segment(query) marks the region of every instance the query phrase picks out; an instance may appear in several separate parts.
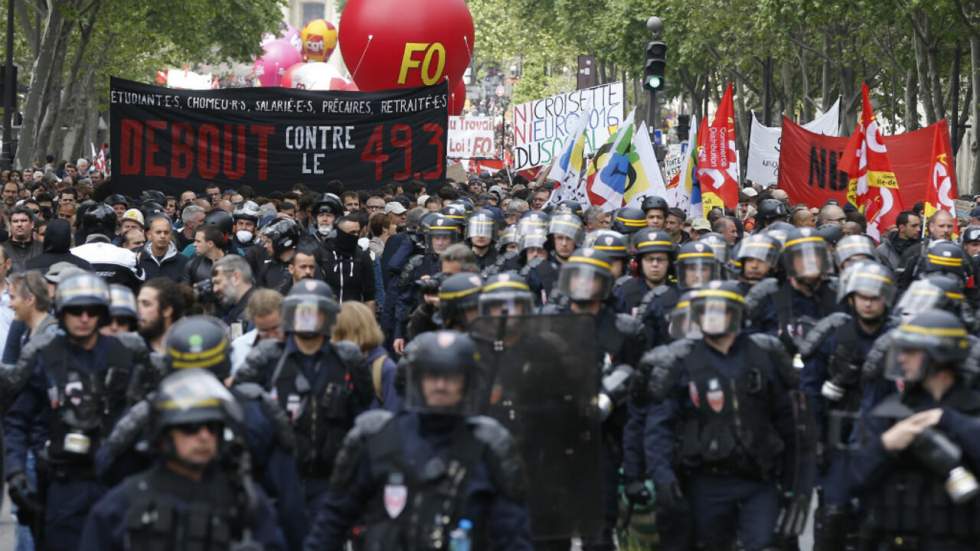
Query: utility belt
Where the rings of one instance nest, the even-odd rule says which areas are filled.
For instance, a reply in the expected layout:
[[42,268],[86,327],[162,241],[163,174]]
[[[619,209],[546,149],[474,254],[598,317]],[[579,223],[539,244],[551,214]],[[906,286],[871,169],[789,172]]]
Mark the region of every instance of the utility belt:
[[64,456],[51,456],[48,445],[38,454],[36,468],[38,473],[38,479],[64,481],[97,480],[94,462],[90,457],[65,458]]
[[902,541],[908,540],[910,534],[913,539],[933,545],[935,541],[963,541],[976,542],[980,535],[980,506],[975,499],[960,505],[954,504],[948,496],[942,482],[930,475],[917,473],[913,475],[888,477],[881,485],[880,489],[869,502],[869,523],[875,533],[887,536],[886,541],[894,540],[893,534],[903,535]]
[[741,450],[736,450],[727,458],[715,461],[705,461],[697,457],[685,457],[681,459],[680,470],[689,476],[708,475],[726,477],[731,477],[763,481],[770,481],[774,479],[774,469],[764,467],[756,460]]

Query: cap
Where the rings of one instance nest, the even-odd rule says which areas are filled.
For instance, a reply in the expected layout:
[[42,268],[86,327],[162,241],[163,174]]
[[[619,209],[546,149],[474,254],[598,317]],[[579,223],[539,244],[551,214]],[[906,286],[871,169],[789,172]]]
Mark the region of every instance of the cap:
[[73,273],[85,271],[70,262],[61,262],[57,262],[50,266],[44,276],[46,281],[53,284],[59,284],[64,278],[73,274]]
[[121,221],[129,220],[134,221],[138,223],[142,226],[145,226],[144,216],[140,210],[134,208],[126,210],[123,215]]
[[386,204],[384,211],[385,214],[393,213],[394,214],[402,214],[408,211],[401,203],[392,201]]
[[711,231],[711,225],[706,219],[702,217],[698,217],[691,222],[691,226],[692,230],[697,231]]
[[417,205],[420,206],[424,206],[426,202],[430,196],[425,194],[421,194],[423,195],[420,195],[417,201]]
[[758,196],[758,192],[752,187],[745,187],[740,190],[740,193],[746,197],[750,198]]

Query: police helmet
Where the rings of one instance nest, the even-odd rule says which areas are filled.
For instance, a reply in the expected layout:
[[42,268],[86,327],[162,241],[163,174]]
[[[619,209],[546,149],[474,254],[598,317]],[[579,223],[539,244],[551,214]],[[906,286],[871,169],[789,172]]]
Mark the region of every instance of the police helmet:
[[100,276],[90,272],[76,272],[61,280],[58,285],[55,296],[55,310],[58,317],[62,320],[65,313],[77,312],[81,310],[86,310],[90,312],[97,311],[102,325],[109,322],[110,293],[108,285]]
[[940,273],[934,273],[912,282],[908,289],[903,293],[895,309],[903,321],[908,321],[920,313],[932,309],[939,309],[959,313],[965,299],[962,280],[948,274]]
[[233,216],[234,221],[245,220],[257,223],[261,213],[258,205],[252,201],[246,201],[234,211]]
[[896,286],[893,274],[888,268],[874,261],[861,261],[849,265],[847,269],[842,273],[838,287],[838,302],[844,302],[855,293],[868,297],[884,299],[885,303],[890,306],[896,294]]
[[779,242],[781,247],[785,244],[790,233],[796,230],[795,226],[782,221],[777,221],[764,228],[763,232],[773,237]]
[[922,274],[941,273],[947,273],[966,280],[967,273],[965,255],[962,248],[957,244],[948,240],[939,240],[929,244],[922,269]]
[[668,333],[672,340],[676,340],[685,338],[694,339],[699,339],[702,335],[697,323],[694,323],[691,316],[690,301],[696,291],[688,291],[682,295],[675,306],[670,313],[668,321]]
[[759,202],[756,217],[757,227],[765,227],[776,221],[785,221],[789,213],[785,204],[780,200],[771,198],[767,198]]
[[792,277],[816,279],[824,276],[830,270],[829,259],[829,251],[827,243],[813,228],[800,228],[789,232],[781,255],[787,275]]
[[582,222],[577,216],[570,214],[558,214],[550,219],[548,227],[548,234],[554,236],[563,236],[573,240],[577,246],[580,245],[584,236],[584,228]]
[[625,261],[629,256],[626,237],[618,232],[612,230],[602,229],[591,233],[585,240],[585,247],[594,249],[600,252],[612,260],[621,260]]
[[837,244],[835,250],[835,258],[838,269],[843,271],[850,262],[863,261],[873,261],[876,259],[875,246],[871,238],[865,235],[849,235],[841,239]]
[[166,204],[167,199],[165,194],[161,191],[157,190],[144,190],[140,196],[140,204],[152,203],[156,203],[161,205]]
[[732,281],[717,281],[709,281],[705,286],[693,292],[690,299],[690,317],[699,328],[701,333],[706,336],[720,336],[725,334],[736,333],[740,330],[745,310],[745,300],[737,283]]
[[581,219],[584,215],[584,210],[582,205],[580,202],[573,200],[564,200],[557,205],[554,211],[555,214],[571,214]]
[[109,313],[112,318],[120,318],[131,322],[131,329],[135,327],[135,323],[138,318],[138,314],[135,296],[133,292],[130,288],[120,284],[110,284],[110,300]]
[[657,196],[648,196],[643,199],[641,206],[641,210],[645,213],[651,210],[661,210],[665,217],[669,209],[669,206],[667,202],[664,198]]
[[716,257],[713,249],[710,245],[699,242],[690,242],[683,245],[680,249],[676,259],[676,268],[679,288],[685,290],[701,288],[707,285],[710,281],[719,279],[721,275],[721,266]]
[[972,225],[964,229],[961,235],[961,244],[964,244],[974,242],[980,242],[980,226]]
[[817,233],[821,238],[822,236],[829,245],[837,245],[837,243],[841,241],[844,236],[842,226],[839,224],[832,224],[828,223],[817,227]]
[[492,241],[495,236],[496,223],[492,215],[487,211],[482,210],[475,212],[466,222],[465,237],[468,241],[474,237],[481,237],[486,238]]
[[[462,332],[447,330],[439,330],[421,334],[411,341],[407,347],[399,368],[405,370],[406,386],[405,406],[407,410],[425,413],[467,415],[477,412],[477,402],[480,398],[482,378],[479,374],[479,356],[474,342],[471,337]],[[462,396],[459,401],[453,401],[447,392],[432,392],[432,396],[427,397],[423,385],[427,376],[452,380],[459,380],[463,383]]]
[[[158,437],[170,428],[179,427],[197,428],[203,426],[210,426],[209,430],[215,431],[219,442],[223,439],[223,428],[229,425],[240,426],[244,418],[241,408],[231,393],[213,373],[203,369],[181,369],[170,374],[161,381],[152,402],[153,422],[153,432]],[[173,455],[174,451],[168,442],[165,446],[166,453]]]
[[631,236],[631,245],[633,254],[638,258],[649,253],[667,253],[669,260],[675,257],[677,250],[676,246],[667,233],[662,230],[650,229],[642,229]]
[[225,236],[232,234],[233,232],[234,221],[231,215],[225,211],[220,209],[215,209],[208,213],[204,220],[203,225],[206,226],[213,226],[219,229]]
[[228,327],[220,320],[211,316],[198,315],[183,318],[177,321],[167,334],[165,346],[165,361],[169,370],[195,369],[206,369],[223,381],[231,372],[230,355],[230,343],[228,337]]
[[481,277],[477,273],[467,272],[461,272],[448,277],[440,284],[438,292],[439,302],[439,311],[442,321],[443,327],[448,328],[464,329],[478,314],[480,292],[483,284]]
[[314,219],[321,213],[327,213],[331,214],[336,218],[341,218],[344,214],[344,207],[339,197],[332,193],[324,193],[322,197],[314,204],[312,212]]
[[608,257],[593,249],[578,249],[563,263],[559,273],[558,288],[560,293],[574,302],[588,302],[605,300],[611,291],[613,282],[612,266]]
[[440,211],[441,216],[453,221],[461,226],[467,221],[467,210],[464,204],[457,202],[452,202],[443,207]]
[[340,309],[338,303],[332,298],[332,291],[328,297],[324,288],[330,289],[323,281],[312,279],[304,279],[295,284],[282,302],[282,326],[284,332],[290,334],[294,333],[302,335],[323,335],[330,336]]
[[519,220],[517,224],[517,231],[520,236],[531,234],[539,234],[547,236],[549,223],[549,217],[545,213],[537,211],[527,211]]
[[430,224],[427,229],[426,238],[427,249],[431,252],[441,253],[446,247],[436,248],[434,238],[448,238],[448,244],[452,244],[458,242],[462,239],[462,232],[463,226],[461,221],[441,215],[439,215],[430,220]]
[[274,256],[277,257],[283,253],[296,247],[299,241],[300,235],[300,230],[298,225],[293,219],[280,219],[262,229],[259,233],[271,242],[273,249]]
[[770,235],[765,233],[746,235],[737,247],[734,256],[735,260],[739,262],[743,262],[747,259],[754,259],[764,262],[771,268],[775,267],[778,260],[781,248],[781,244],[777,239]]
[[533,296],[527,283],[516,272],[505,272],[488,278],[484,285],[479,297],[479,314],[483,316],[506,315],[529,315],[533,309]]
[[509,245],[519,245],[517,229],[516,225],[511,225],[504,229],[500,234],[497,245],[500,251],[505,252]]
[[[957,316],[945,311],[932,309],[920,313],[891,332],[892,347],[887,360],[885,373],[888,378],[912,383],[919,382],[929,375],[944,367],[956,369],[967,358],[970,347],[967,330]],[[914,365],[917,361],[915,357],[910,358],[910,351],[923,351],[922,365]]]
[[612,229],[625,235],[634,233],[647,226],[646,217],[644,211],[636,208],[626,207],[618,210],[613,213],[612,224]]
[[721,234],[714,232],[708,232],[700,237],[697,241],[709,245],[714,253],[716,258],[723,266],[727,265],[731,257],[730,247],[727,242]]

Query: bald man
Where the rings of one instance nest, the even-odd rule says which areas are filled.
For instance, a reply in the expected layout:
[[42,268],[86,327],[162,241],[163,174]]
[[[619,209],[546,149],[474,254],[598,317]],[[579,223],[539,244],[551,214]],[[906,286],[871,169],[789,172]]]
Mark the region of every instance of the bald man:
[[831,204],[827,204],[821,209],[818,218],[818,226],[821,226],[825,224],[834,224],[842,227],[846,219],[845,211],[839,206]]

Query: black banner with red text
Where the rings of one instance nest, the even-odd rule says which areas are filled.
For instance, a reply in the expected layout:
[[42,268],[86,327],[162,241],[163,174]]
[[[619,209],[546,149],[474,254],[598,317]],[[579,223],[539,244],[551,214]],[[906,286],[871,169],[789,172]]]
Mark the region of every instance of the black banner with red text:
[[222,189],[249,184],[259,193],[290,189],[299,182],[313,189],[330,180],[339,178],[347,188],[371,189],[389,182],[415,179],[434,184],[444,181],[447,137],[447,85],[376,92],[325,92],[277,88],[246,88],[202,91],[170,89],[112,78],[110,97],[112,176],[114,187],[129,192],[152,188],[175,194],[184,189],[203,190],[206,185],[217,183]]

